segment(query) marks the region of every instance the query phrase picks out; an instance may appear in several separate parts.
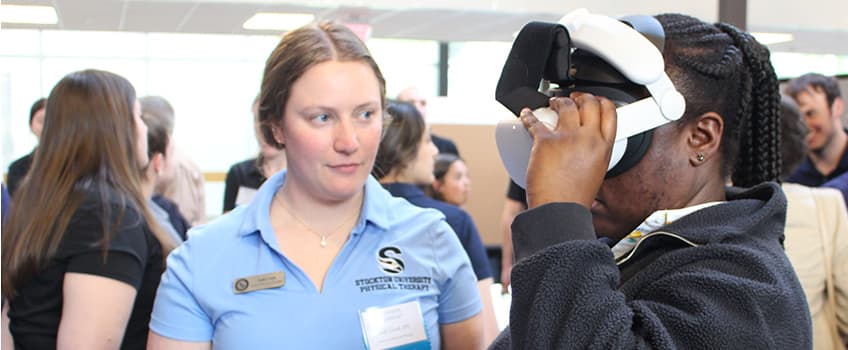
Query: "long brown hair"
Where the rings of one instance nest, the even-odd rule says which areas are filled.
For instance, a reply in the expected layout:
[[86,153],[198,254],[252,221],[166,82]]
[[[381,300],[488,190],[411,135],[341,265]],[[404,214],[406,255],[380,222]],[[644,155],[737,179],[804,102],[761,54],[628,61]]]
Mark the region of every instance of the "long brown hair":
[[13,200],[12,212],[2,235],[2,270],[3,296],[11,297],[54,256],[72,217],[81,204],[87,193],[99,193],[104,204],[102,217],[104,260],[111,236],[120,222],[109,222],[109,218],[121,217],[124,213],[110,213],[110,203],[118,203],[117,208],[131,207],[139,211],[161,244],[165,256],[174,246],[174,242],[155,226],[140,189],[141,164],[137,154],[137,137],[133,108],[136,98],[134,88],[125,78],[108,72],[93,70],[86,70],[68,74],[54,87],[48,98],[42,139],[35,151],[32,167]]
[[260,130],[266,143],[279,149],[285,146],[275,141],[270,125],[279,125],[282,120],[292,85],[311,67],[323,62],[332,61],[352,61],[365,63],[372,69],[380,85],[381,109],[385,104],[385,80],[379,68],[364,43],[349,29],[340,23],[332,21],[324,21],[320,23],[307,25],[286,34],[268,58],[264,72],[259,99],[259,114]]

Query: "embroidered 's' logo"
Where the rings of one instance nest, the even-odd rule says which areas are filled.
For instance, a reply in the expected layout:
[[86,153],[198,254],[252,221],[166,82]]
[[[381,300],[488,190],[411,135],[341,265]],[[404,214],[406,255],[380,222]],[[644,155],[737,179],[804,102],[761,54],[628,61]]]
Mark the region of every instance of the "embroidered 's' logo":
[[379,250],[377,260],[378,264],[383,271],[390,274],[397,274],[403,271],[405,266],[403,260],[397,256],[402,255],[401,251],[398,247],[390,246],[389,247],[385,247]]

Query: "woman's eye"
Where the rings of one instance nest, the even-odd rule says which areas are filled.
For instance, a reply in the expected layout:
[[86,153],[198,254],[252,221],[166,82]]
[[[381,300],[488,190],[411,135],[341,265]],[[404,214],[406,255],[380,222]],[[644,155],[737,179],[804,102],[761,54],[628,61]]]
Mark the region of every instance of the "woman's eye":
[[373,115],[374,114],[373,111],[364,111],[360,113],[360,118],[365,119],[370,119]]
[[323,123],[328,121],[330,117],[326,114],[319,114],[312,117],[313,122],[314,121]]

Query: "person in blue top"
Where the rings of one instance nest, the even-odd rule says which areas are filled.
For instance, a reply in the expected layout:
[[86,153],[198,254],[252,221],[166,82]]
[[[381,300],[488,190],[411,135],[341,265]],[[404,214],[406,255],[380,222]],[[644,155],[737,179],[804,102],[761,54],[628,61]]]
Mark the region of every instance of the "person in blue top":
[[262,83],[259,112],[262,134],[268,143],[287,152],[287,169],[267,179],[250,203],[189,232],[189,239],[169,256],[151,317],[149,349],[295,349],[416,348],[449,349],[480,348],[482,339],[481,304],[472,268],[458,239],[439,212],[416,207],[387,193],[370,175],[381,136],[386,83],[366,47],[348,28],[334,22],[321,22],[286,33],[268,59]]
[[460,208],[442,201],[426,196],[421,187],[430,186],[434,180],[433,170],[438,150],[431,140],[429,131],[425,121],[414,105],[401,102],[392,104],[386,109],[389,116],[372,173],[392,195],[406,199],[412,204],[420,207],[437,209],[445,215],[447,221],[456,233],[472,263],[478,282],[478,288],[482,297],[484,308],[483,316],[485,328],[484,338],[486,345],[497,336],[498,330],[491,298],[490,289],[493,279],[486,252],[477,229],[470,215]]

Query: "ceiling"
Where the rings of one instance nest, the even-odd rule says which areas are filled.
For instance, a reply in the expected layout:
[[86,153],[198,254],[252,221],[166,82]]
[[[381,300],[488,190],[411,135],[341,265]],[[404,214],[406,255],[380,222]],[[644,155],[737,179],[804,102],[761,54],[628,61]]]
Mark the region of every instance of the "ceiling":
[[[258,11],[310,13],[321,19],[332,19],[371,24],[373,37],[419,39],[446,41],[511,41],[513,34],[531,20],[555,21],[569,10],[584,7],[593,12],[616,16],[631,14],[654,14],[666,12],[679,12],[693,15],[707,21],[717,21],[719,0],[653,0],[649,1],[607,0],[327,0],[298,1],[273,0],[2,0],[2,4],[44,5],[55,6],[60,22],[55,25],[2,24],[2,28],[23,28],[149,32],[255,34],[272,34],[276,33],[242,29],[242,23]],[[789,33],[795,34],[795,41],[769,46],[774,50],[792,52],[848,54],[848,0],[747,0],[748,30]]]

